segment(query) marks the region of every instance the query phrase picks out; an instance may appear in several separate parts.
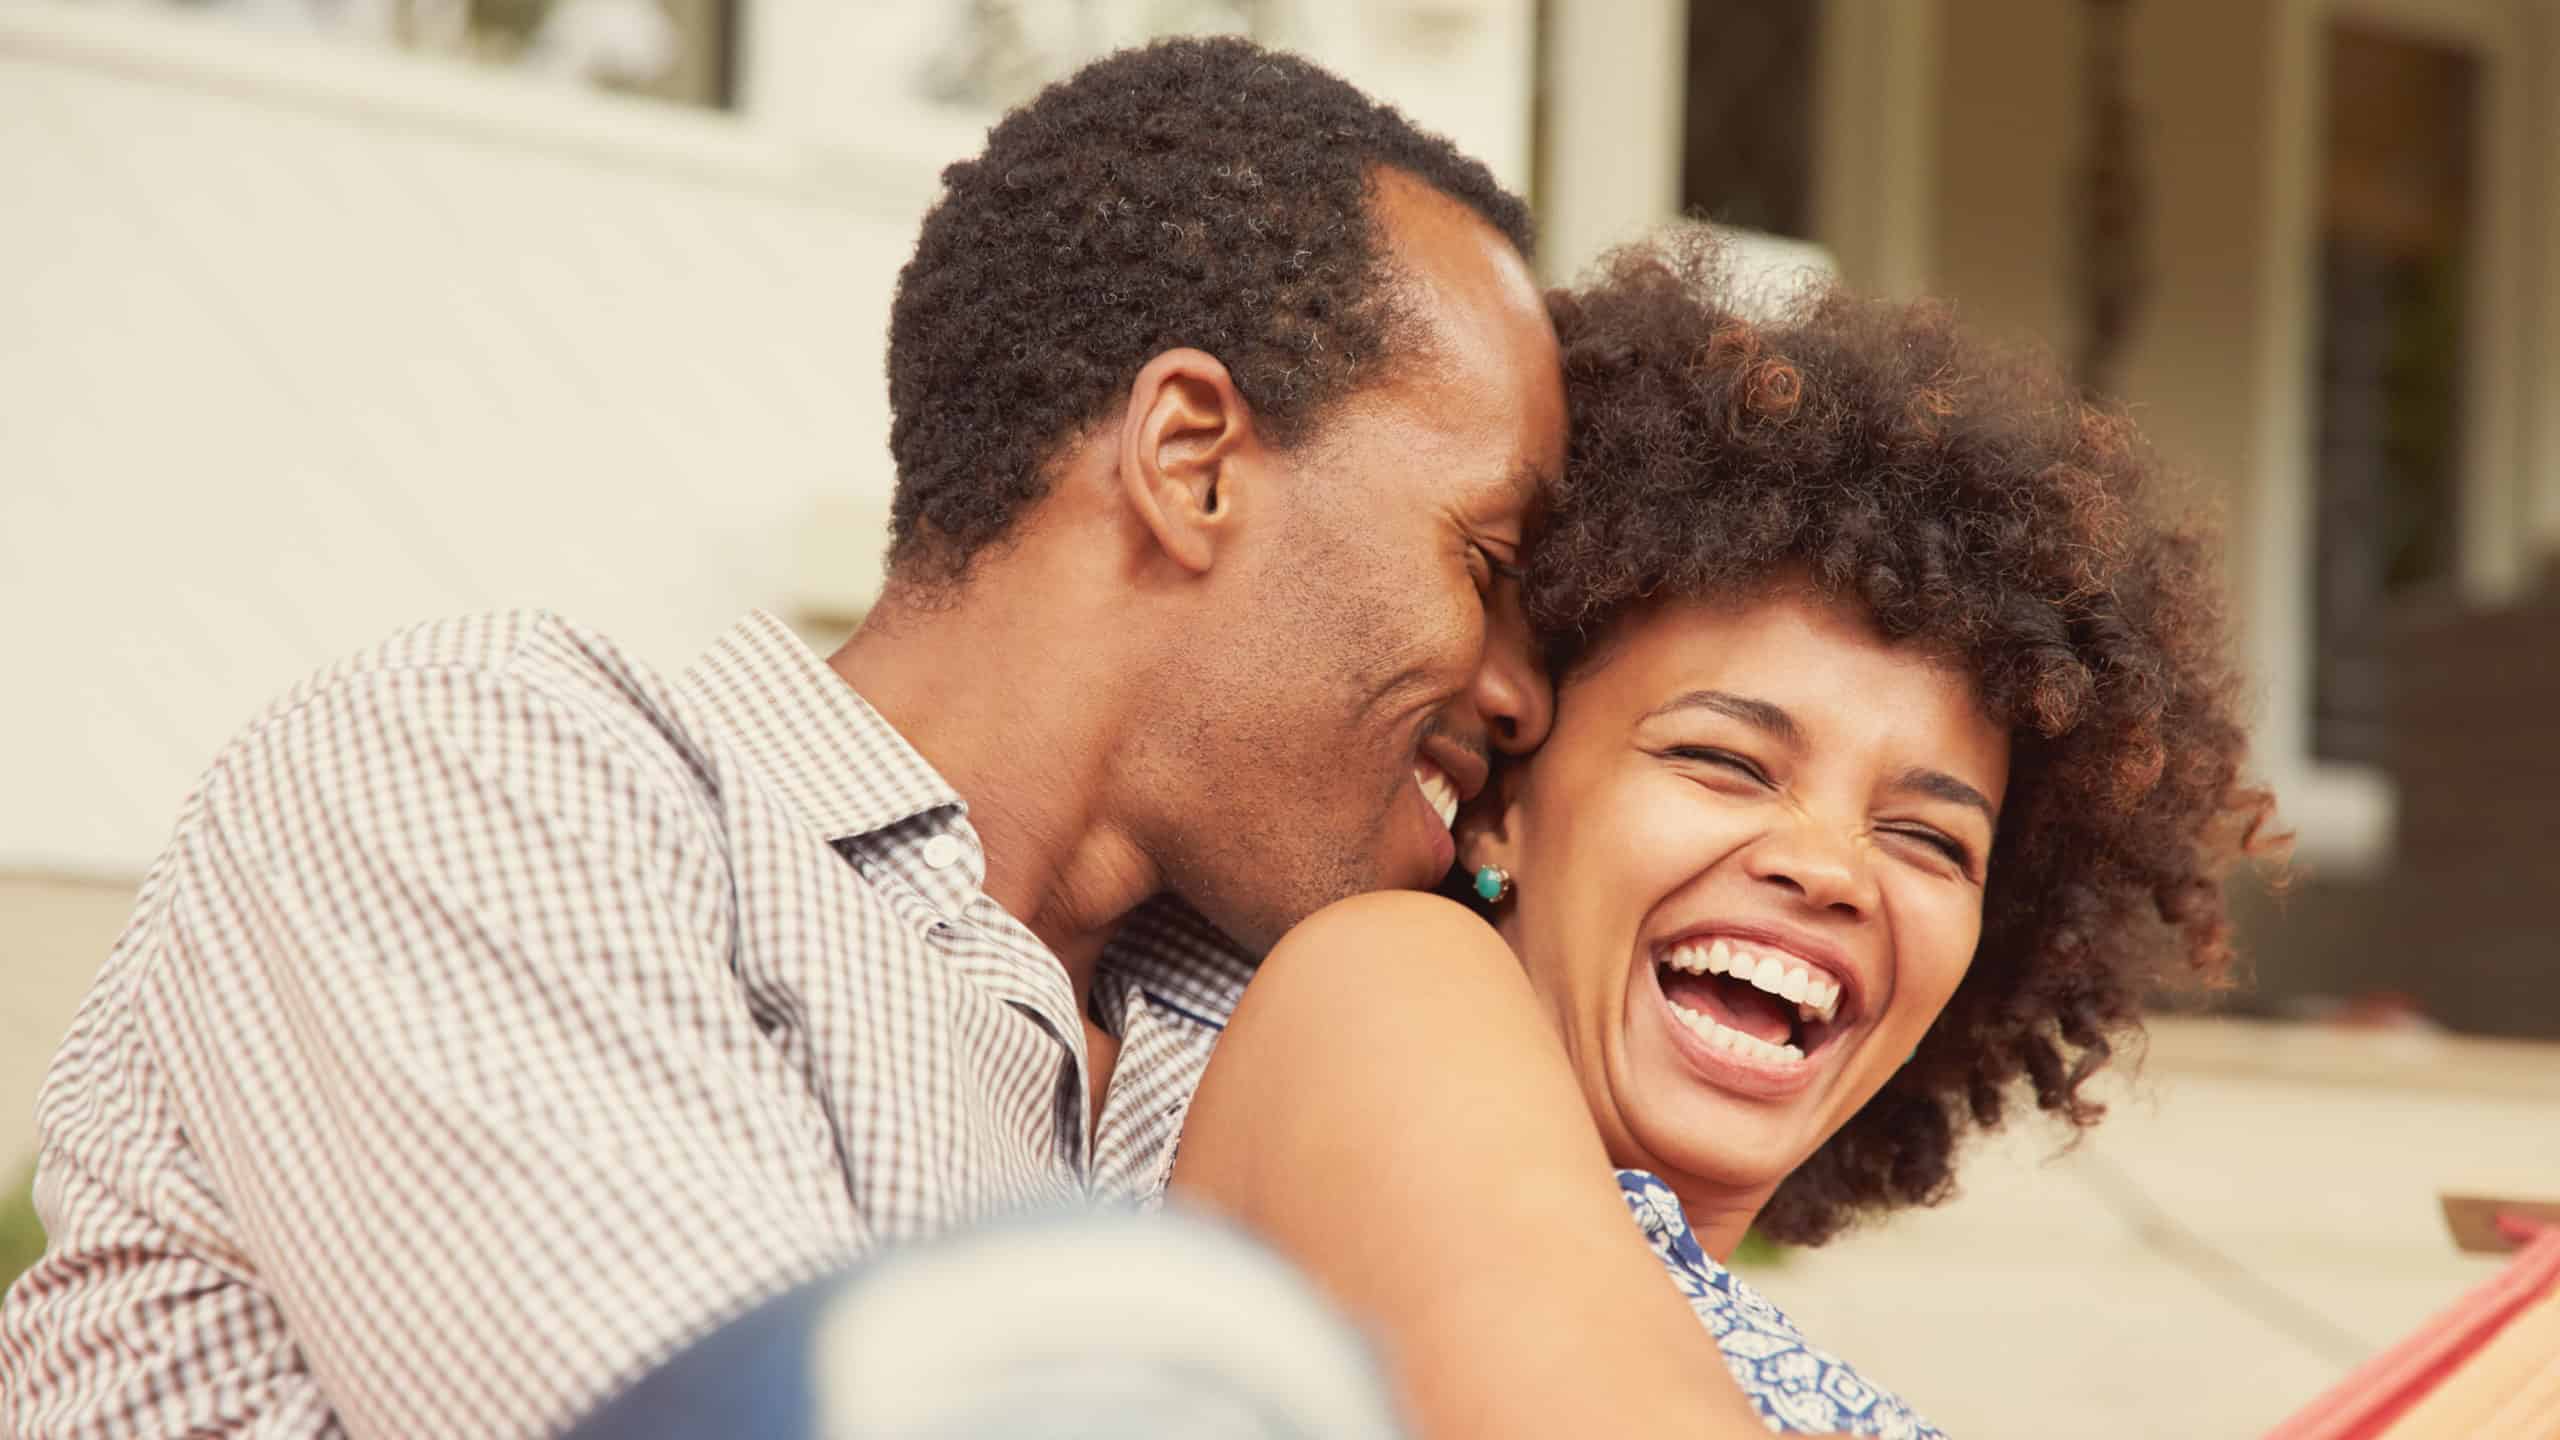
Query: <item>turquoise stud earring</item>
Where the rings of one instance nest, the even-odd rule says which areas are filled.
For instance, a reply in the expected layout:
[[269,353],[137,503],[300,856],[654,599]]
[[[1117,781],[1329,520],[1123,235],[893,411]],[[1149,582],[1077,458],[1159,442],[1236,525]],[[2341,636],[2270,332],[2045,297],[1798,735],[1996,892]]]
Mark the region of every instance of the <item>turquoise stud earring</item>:
[[1489,904],[1497,904],[1510,894],[1512,887],[1512,878],[1508,871],[1498,866],[1488,864],[1478,869],[1473,878],[1473,885],[1477,894]]

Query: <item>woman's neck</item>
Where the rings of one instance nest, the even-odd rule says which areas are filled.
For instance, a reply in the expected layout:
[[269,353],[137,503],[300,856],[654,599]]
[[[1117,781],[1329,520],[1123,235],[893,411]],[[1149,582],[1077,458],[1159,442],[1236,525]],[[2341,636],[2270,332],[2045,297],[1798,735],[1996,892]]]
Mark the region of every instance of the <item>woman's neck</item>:
[[1729,1192],[1703,1195],[1694,1183],[1687,1186],[1664,1177],[1681,1201],[1685,1217],[1705,1252],[1720,1264],[1728,1264],[1766,1203],[1767,1193],[1744,1199]]

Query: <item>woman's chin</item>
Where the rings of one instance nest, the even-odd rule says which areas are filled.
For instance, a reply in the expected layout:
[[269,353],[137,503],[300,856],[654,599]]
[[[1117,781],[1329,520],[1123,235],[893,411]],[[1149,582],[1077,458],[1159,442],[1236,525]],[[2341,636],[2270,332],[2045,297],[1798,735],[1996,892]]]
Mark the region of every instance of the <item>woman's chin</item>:
[[1630,1130],[1662,1178],[1685,1190],[1683,1179],[1738,1197],[1772,1190],[1813,1151],[1796,1116],[1755,1105],[1745,1107],[1692,1092],[1639,1098],[1628,1117]]
[[1744,1054],[1701,1041],[1700,1027],[1683,1021],[1647,975],[1626,996],[1625,1075],[1631,1091],[1618,1106],[1648,1153],[1718,1187],[1771,1188],[1812,1153],[1823,1138],[1821,1120],[1868,1035],[1857,1030],[1832,1037],[1812,1054],[1793,1059]]
[[1645,1164],[1690,1199],[1696,1186],[1755,1206],[1809,1159],[1891,1076],[1867,1074],[1855,1047],[1872,1036],[1844,1037],[1839,1068],[1792,1097],[1775,1101],[1735,1094],[1699,1080],[1686,1066],[1666,1056],[1630,1067],[1630,1090],[1618,1106],[1632,1136],[1650,1161]]

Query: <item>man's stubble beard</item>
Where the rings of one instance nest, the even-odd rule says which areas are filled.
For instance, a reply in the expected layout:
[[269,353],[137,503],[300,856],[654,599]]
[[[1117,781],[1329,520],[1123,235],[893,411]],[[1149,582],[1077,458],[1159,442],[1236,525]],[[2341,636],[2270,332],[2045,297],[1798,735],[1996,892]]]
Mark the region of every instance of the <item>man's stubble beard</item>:
[[[1178,772],[1208,800],[1167,821],[1178,838],[1159,859],[1168,888],[1182,895],[1240,943],[1260,953],[1292,926],[1328,903],[1379,887],[1379,855],[1393,822],[1396,793],[1382,783],[1347,791],[1346,768],[1369,770],[1379,737],[1362,733],[1350,744],[1342,743],[1346,720],[1367,718],[1337,707],[1317,735],[1305,707],[1305,687],[1293,688],[1267,669],[1262,693],[1247,696],[1232,688],[1221,692],[1239,701],[1216,713],[1198,713],[1183,743],[1192,757],[1209,757]],[[1202,676],[1199,683],[1218,685],[1219,677]]]
[[[1213,757],[1205,765],[1186,767],[1188,781],[1217,798],[1192,810],[1180,845],[1160,859],[1168,884],[1240,943],[1262,952],[1291,927],[1327,904],[1382,887],[1384,852],[1410,766],[1387,763],[1379,720],[1333,647],[1305,646],[1290,661],[1245,662],[1253,681],[1208,665],[1194,681],[1231,700],[1217,713],[1197,713],[1185,742],[1192,757]],[[1319,708],[1308,704],[1315,686],[1329,691],[1332,704]],[[1369,773],[1370,784],[1354,789],[1344,783],[1351,773]]]
[[[1302,919],[1335,901],[1384,887],[1387,845],[1413,757],[1385,753],[1394,738],[1378,706],[1405,688],[1406,672],[1389,668],[1411,657],[1414,637],[1399,632],[1394,558],[1382,553],[1371,526],[1346,522],[1337,506],[1366,499],[1320,464],[1297,478],[1311,489],[1287,518],[1274,563],[1255,592],[1257,646],[1208,654],[1179,678],[1187,693],[1219,698],[1194,710],[1184,741],[1190,757],[1214,757],[1206,763],[1170,767],[1215,798],[1213,823],[1176,824],[1188,843],[1160,860],[1168,884],[1238,941],[1260,953]],[[1373,770],[1366,787],[1346,788],[1346,772]]]

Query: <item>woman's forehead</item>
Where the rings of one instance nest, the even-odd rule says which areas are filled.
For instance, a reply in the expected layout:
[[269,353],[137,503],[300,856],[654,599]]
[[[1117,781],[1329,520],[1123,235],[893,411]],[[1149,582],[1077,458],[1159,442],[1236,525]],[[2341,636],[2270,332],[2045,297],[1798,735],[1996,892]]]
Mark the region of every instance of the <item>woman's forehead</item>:
[[1942,648],[1917,639],[1889,637],[1857,601],[1823,595],[1808,585],[1781,584],[1740,596],[1656,601],[1621,618],[1560,684],[1559,700],[1584,691],[1623,723],[1636,723],[1705,687],[1786,710],[1806,709],[1808,721],[1834,711],[1865,712],[1881,705],[1971,731],[1983,727],[2003,730],[1988,713],[1971,669]]

